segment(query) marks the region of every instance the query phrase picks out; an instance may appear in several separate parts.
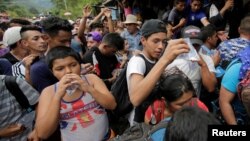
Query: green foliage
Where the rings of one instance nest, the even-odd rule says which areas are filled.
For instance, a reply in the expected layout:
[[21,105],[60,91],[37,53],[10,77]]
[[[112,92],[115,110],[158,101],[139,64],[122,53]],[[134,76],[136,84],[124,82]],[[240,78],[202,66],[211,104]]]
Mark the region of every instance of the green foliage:
[[[99,2],[103,1],[104,0],[0,0],[0,11],[7,11],[10,16],[13,17],[27,17],[32,18],[30,17],[36,16],[41,13],[45,13],[50,12],[54,15],[61,16],[59,17],[74,19],[82,16],[82,8],[88,4],[92,6],[93,5]],[[45,1],[47,2],[45,3],[53,3],[52,7],[46,7],[45,9],[44,5]],[[64,16],[65,11],[66,12],[69,12],[73,15],[68,16]]]
[[[82,16],[82,10],[84,6],[89,5],[91,6],[103,0],[51,0],[52,4],[53,2],[55,6],[51,11],[52,11],[52,14],[54,14],[64,18],[75,19]],[[64,16],[65,11],[66,12],[69,12],[73,15],[68,16]],[[65,4],[66,2],[66,6]]]
[[34,15],[32,13],[23,7],[22,6],[14,5],[9,7],[5,10],[9,13],[9,15],[12,17],[31,17]]
[[18,17],[30,17],[28,18],[35,16],[40,13],[39,12],[37,8],[40,6],[34,5],[35,6],[31,7],[32,6],[27,4],[34,4],[33,1],[35,0],[1,0],[0,5],[0,11],[6,11],[10,16],[11,17],[13,18]]

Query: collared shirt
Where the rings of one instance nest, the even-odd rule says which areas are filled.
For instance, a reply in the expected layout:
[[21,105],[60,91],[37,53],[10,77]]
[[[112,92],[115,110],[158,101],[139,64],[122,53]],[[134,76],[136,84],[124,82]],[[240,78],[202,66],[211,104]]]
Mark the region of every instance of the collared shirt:
[[142,50],[142,45],[140,45],[141,35],[141,33],[138,29],[138,32],[134,35],[130,34],[127,30],[126,28],[121,34],[121,38],[122,37],[128,41],[129,46],[129,50]]
[[214,55],[215,51],[216,50],[209,49],[207,46],[203,45],[202,45],[200,49],[201,53],[205,55],[212,56]]

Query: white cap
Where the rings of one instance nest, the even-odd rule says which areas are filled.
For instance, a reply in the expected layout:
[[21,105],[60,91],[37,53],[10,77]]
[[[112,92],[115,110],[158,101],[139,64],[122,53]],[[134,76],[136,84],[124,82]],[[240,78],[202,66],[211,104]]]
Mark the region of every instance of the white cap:
[[3,38],[3,42],[5,46],[9,46],[14,44],[20,40],[21,40],[21,36],[20,33],[21,27],[16,26],[14,27],[8,28],[4,33]]

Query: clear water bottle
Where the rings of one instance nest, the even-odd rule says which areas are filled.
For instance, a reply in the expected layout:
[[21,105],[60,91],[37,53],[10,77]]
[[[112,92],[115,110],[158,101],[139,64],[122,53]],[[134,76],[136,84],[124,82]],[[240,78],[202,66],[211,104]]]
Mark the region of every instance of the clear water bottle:
[[70,85],[68,88],[67,86],[66,92],[68,95],[72,95],[77,89],[79,86],[77,84],[74,84]]

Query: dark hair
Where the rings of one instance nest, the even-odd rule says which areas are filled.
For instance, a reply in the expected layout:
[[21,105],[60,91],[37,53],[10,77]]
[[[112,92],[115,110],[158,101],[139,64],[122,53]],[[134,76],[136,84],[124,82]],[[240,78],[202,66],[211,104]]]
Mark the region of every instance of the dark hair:
[[29,21],[25,19],[19,18],[15,18],[11,19],[9,23],[16,23],[22,25],[29,25],[33,24]]
[[8,28],[8,24],[10,23],[5,22],[1,22],[0,24],[0,28],[4,31],[6,31]]
[[57,33],[61,30],[68,32],[72,33],[71,32],[71,31],[73,28],[73,27],[69,22],[68,20],[59,18],[60,17],[51,16],[41,21],[42,28],[44,32],[48,34],[49,36],[53,37],[59,34]]
[[184,92],[192,91],[194,96],[195,94],[195,90],[190,80],[186,77],[185,77],[181,74],[171,74],[173,75],[165,76],[167,77],[161,79],[159,86],[159,93],[165,98],[166,102],[170,103],[177,100],[179,98],[184,94]]
[[201,0],[191,0],[190,4],[191,3],[195,1],[200,1],[202,5],[203,3],[203,1]]
[[180,3],[186,3],[186,0],[175,0],[174,3],[176,5]]
[[216,28],[213,24],[209,24],[209,25],[202,27],[201,32],[201,37],[203,38],[201,38],[204,43],[208,38],[214,36],[212,35],[216,34]]
[[95,23],[91,23],[89,27],[90,27],[90,31],[92,31],[97,28],[103,28],[104,27],[102,23],[96,22]]
[[35,31],[42,32],[42,29],[40,27],[33,25],[25,25],[27,26],[22,26],[21,30],[20,31],[21,37],[24,38],[24,33],[27,31]]
[[72,48],[64,46],[59,46],[55,47],[51,49],[50,49],[45,58],[45,61],[50,69],[52,70],[53,65],[53,61],[57,59],[63,59],[63,58],[71,56],[72,57],[76,59],[79,63],[79,64],[81,63],[81,59],[77,52],[75,52]]
[[9,45],[9,49],[11,50],[16,48],[17,46],[17,41],[16,43]]
[[110,46],[118,49],[119,50],[123,50],[124,46],[124,39],[117,33],[108,33],[103,37],[102,42],[103,43],[110,45]]
[[219,124],[221,123],[215,118],[213,114],[205,111],[197,107],[193,107],[187,106],[188,107],[184,107],[176,112],[174,114],[169,122],[166,130],[165,135],[167,141],[207,141],[208,133],[208,125]]

